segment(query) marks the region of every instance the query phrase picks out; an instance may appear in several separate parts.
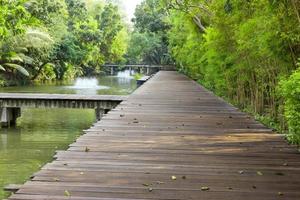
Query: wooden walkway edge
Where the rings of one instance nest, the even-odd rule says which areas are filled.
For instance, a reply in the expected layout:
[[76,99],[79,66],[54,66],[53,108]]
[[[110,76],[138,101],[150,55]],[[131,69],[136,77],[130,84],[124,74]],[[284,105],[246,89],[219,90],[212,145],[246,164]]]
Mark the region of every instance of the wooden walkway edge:
[[175,72],[161,71],[134,92],[128,99],[104,116],[102,120],[96,123],[71,145],[68,150],[58,152],[53,162],[47,164],[29,181],[24,184],[17,193],[11,196],[9,200],[60,200],[64,199],[85,200],[136,200],[149,199],[172,200],[249,200],[300,199],[300,157],[296,148],[287,144],[284,139],[236,108],[225,102],[185,76]]

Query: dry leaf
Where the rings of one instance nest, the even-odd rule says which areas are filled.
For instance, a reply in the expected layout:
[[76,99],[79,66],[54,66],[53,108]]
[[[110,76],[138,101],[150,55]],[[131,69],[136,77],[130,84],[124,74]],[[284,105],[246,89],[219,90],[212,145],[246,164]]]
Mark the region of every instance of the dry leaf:
[[257,175],[262,176],[264,174],[262,172],[258,171],[257,170]]
[[70,192],[67,190],[65,190],[64,193],[65,196],[71,196]]
[[202,192],[203,191],[207,191],[211,189],[210,188],[205,186],[201,187]]
[[280,172],[276,172],[275,175],[282,176],[284,176],[284,173]]
[[283,196],[283,193],[282,192],[278,192],[279,197],[280,196]]
[[61,180],[60,179],[56,177],[53,179],[53,180],[57,182]]

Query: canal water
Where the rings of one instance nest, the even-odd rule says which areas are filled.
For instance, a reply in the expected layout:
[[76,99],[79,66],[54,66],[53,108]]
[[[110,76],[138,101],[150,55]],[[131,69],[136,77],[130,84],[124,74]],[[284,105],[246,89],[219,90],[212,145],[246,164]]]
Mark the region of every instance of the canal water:
[[[2,191],[3,187],[9,183],[20,184],[28,180],[33,173],[37,171],[46,163],[51,161],[56,150],[64,150],[78,137],[82,134],[82,130],[90,127],[95,120],[95,115],[94,110],[64,109],[23,109],[21,119],[19,117],[16,128],[0,129],[0,199],[6,198],[9,194]],[[136,87],[136,82],[128,71],[124,71],[115,76],[104,76],[96,78],[79,78],[72,83],[65,85],[58,84],[51,85],[29,86],[22,87],[0,88],[0,92],[16,92],[39,93],[81,94],[91,95],[98,94],[121,95],[127,95],[133,92]]]

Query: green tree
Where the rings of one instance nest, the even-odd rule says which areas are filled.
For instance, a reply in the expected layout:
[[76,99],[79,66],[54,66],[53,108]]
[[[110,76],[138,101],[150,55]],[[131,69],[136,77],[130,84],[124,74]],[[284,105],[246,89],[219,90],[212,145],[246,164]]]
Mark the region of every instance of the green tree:
[[28,72],[22,65],[24,61],[19,54],[21,54],[22,49],[13,48],[7,47],[7,42],[10,38],[14,38],[17,36],[23,35],[26,31],[26,26],[31,24],[35,24],[35,20],[31,18],[30,14],[27,11],[24,6],[24,1],[13,1],[13,2],[6,0],[1,0],[0,3],[0,50],[1,48],[0,57],[0,69],[7,74],[13,73],[16,70],[20,72],[24,75],[29,76]]
[[168,51],[168,40],[167,33],[169,26],[166,20],[165,10],[159,6],[159,0],[145,0],[139,5],[137,7],[135,11],[135,18],[133,19],[134,25],[134,30],[128,47],[128,51],[127,56],[129,61],[132,62],[152,64],[170,64],[172,61]]

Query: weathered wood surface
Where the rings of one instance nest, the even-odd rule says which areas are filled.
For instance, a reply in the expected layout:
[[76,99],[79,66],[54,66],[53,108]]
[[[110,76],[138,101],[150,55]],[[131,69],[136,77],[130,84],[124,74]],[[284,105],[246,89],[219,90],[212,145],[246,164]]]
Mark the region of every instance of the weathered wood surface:
[[49,100],[82,100],[95,101],[99,101],[103,100],[103,101],[107,100],[120,101],[126,100],[127,97],[125,96],[111,95],[86,95],[66,94],[50,94],[30,93],[0,93],[0,100],[13,99],[30,99]]
[[[58,200],[65,199],[88,200],[130,200],[153,199],[176,200],[180,199],[193,200],[249,200],[300,199],[300,157],[295,147],[288,145],[281,136],[274,133],[247,115],[217,97],[186,77],[175,72],[159,72],[130,96],[128,100],[123,102],[99,121],[65,151],[59,151],[55,157],[55,161],[44,166],[42,170],[36,173],[31,181],[26,182],[17,193],[11,196],[10,200]],[[200,190],[209,188],[208,192]]]
[[17,192],[20,188],[22,185],[18,184],[10,184],[4,187],[4,191],[11,192]]
[[93,108],[111,109],[117,106],[122,101],[127,99],[127,96],[109,95],[85,95],[63,94],[41,94],[19,93],[0,93],[0,107],[22,107],[45,108],[90,108],[95,109]]
[[139,87],[149,80],[151,76],[144,76],[140,78],[136,81],[137,83],[137,87]]

